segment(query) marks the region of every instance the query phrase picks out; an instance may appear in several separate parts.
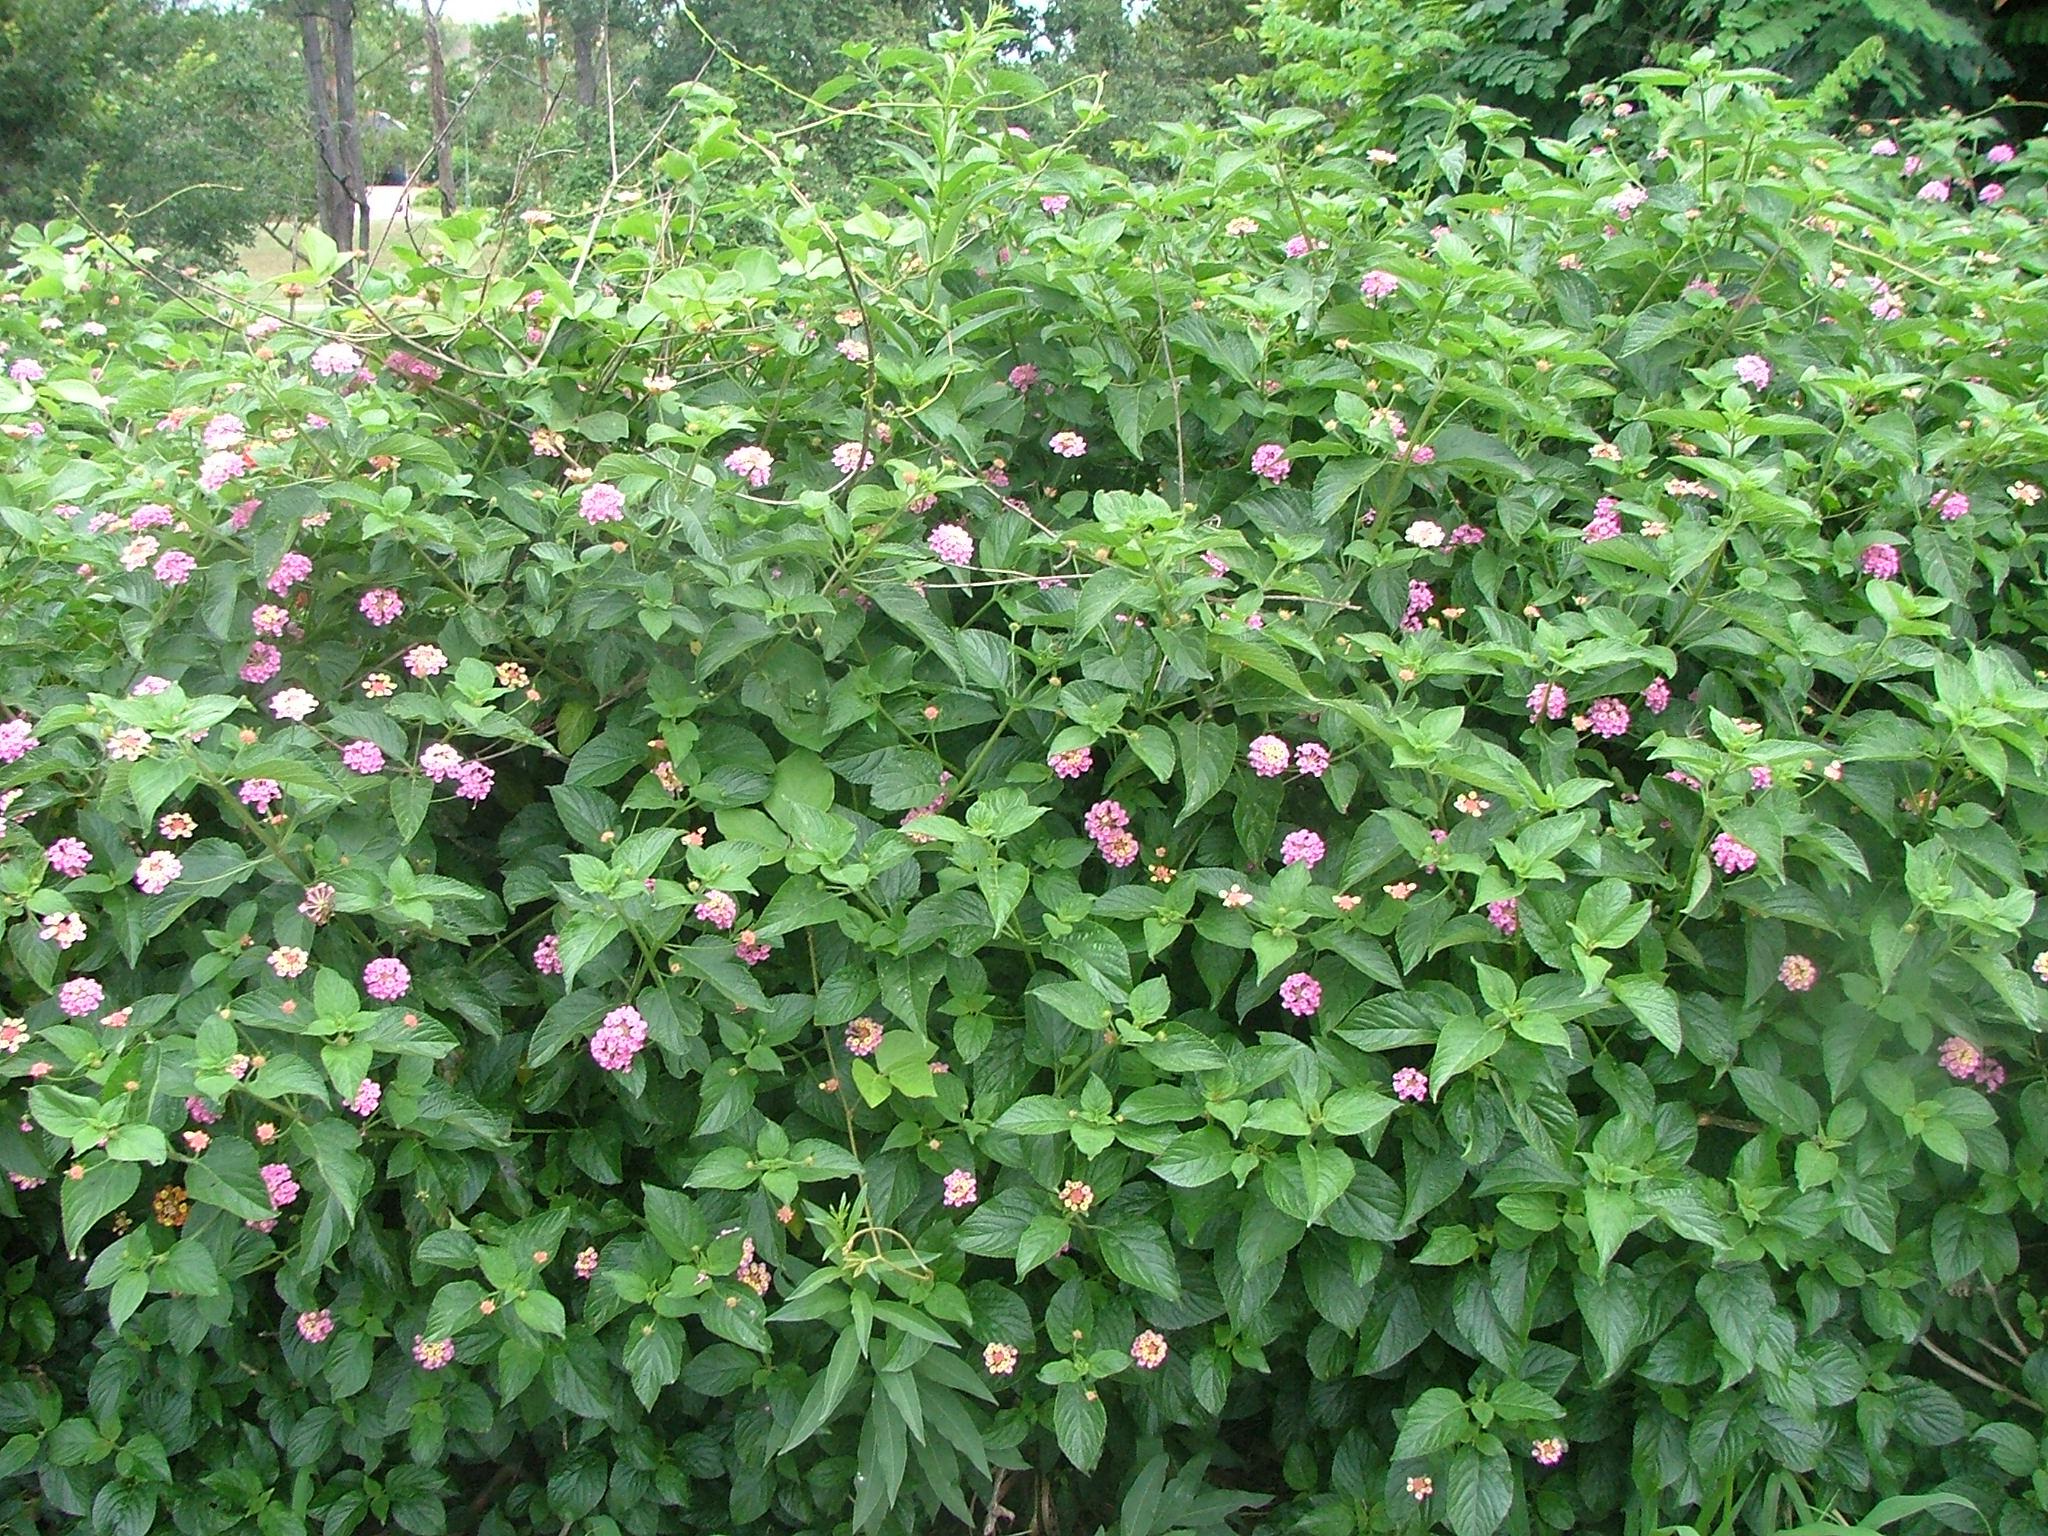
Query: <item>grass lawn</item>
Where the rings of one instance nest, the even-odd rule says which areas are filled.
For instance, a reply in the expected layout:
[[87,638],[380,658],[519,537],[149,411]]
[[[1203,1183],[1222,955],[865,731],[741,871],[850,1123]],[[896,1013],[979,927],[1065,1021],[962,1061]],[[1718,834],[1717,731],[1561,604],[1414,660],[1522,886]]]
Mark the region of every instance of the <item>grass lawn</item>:
[[[391,243],[407,239],[407,227],[436,217],[431,201],[409,217],[403,208],[403,188],[392,186],[369,187],[371,248],[373,258]],[[265,232],[240,250],[231,268],[257,280],[274,280],[302,266],[293,248],[301,225],[287,232],[288,244]]]

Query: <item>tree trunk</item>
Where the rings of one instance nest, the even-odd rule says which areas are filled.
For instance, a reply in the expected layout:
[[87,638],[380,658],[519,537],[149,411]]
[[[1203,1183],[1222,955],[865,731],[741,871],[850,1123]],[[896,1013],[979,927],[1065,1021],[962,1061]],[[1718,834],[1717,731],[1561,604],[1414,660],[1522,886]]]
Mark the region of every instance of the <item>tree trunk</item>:
[[436,180],[440,191],[444,217],[455,212],[455,184],[445,66],[437,15],[431,0],[420,0],[428,58],[430,100],[436,159]]
[[594,54],[595,22],[579,9],[571,12],[568,20],[574,68],[576,94],[579,105],[587,111],[595,110],[598,100],[598,86]]
[[316,205],[319,228],[340,247],[346,249],[349,243],[344,181],[335,147],[331,91],[317,17],[310,11],[300,14],[302,52],[306,71],[309,110],[316,154]]
[[542,117],[544,122],[551,97],[551,88],[549,76],[549,53],[547,39],[550,22],[546,0],[536,0],[534,37],[536,56],[536,69],[542,104]]
[[352,233],[346,244],[366,251],[370,245],[369,216],[364,174],[357,102],[357,82],[353,44],[354,0],[330,0],[329,15],[332,37],[336,114],[336,150],[345,185],[345,200],[352,227],[359,224],[359,235]]

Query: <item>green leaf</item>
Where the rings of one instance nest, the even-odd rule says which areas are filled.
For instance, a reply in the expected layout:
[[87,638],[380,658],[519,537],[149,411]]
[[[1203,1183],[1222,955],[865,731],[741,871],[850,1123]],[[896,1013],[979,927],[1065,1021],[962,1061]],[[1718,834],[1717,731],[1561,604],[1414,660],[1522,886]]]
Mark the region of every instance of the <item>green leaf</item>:
[[1507,1032],[1474,1016],[1460,1015],[1452,1018],[1442,1027],[1427,1075],[1438,1091],[1455,1077],[1488,1059],[1506,1043]]
[[183,1180],[192,1201],[216,1206],[242,1221],[260,1221],[276,1216],[260,1173],[260,1160],[253,1145],[240,1137],[222,1136],[215,1138],[202,1156],[187,1166]]
[[554,1337],[563,1337],[566,1325],[566,1315],[563,1303],[549,1292],[537,1289],[529,1289],[515,1299],[513,1310],[520,1321],[541,1334]]
[[1466,1226],[1459,1223],[1435,1229],[1422,1249],[1416,1253],[1410,1262],[1419,1266],[1455,1266],[1467,1262],[1478,1252],[1477,1236]]
[[1822,1129],[1821,1109],[1811,1094],[1782,1073],[1768,1072],[1746,1067],[1736,1067],[1729,1073],[1746,1105],[1765,1123],[1782,1132],[1810,1137],[1819,1135]]
[[350,1225],[372,1183],[374,1170],[358,1149],[360,1137],[356,1127],[339,1119],[325,1119],[301,1124],[292,1130],[294,1149],[310,1159],[315,1177],[335,1198]]
[[682,1327],[667,1317],[650,1317],[638,1321],[629,1330],[623,1357],[635,1394],[645,1408],[652,1409],[662,1389],[675,1382],[681,1373],[685,1343]]
[[1107,1413],[1097,1394],[1077,1383],[1066,1382],[1056,1389],[1053,1414],[1056,1437],[1063,1454],[1080,1471],[1092,1471],[1101,1455],[1107,1431]]
[[133,1162],[103,1161],[85,1165],[81,1178],[64,1177],[61,1182],[60,1204],[65,1245],[70,1254],[77,1255],[87,1233],[102,1219],[120,1207],[137,1192],[140,1182],[140,1168]]
[[706,1235],[704,1222],[687,1196],[655,1185],[644,1185],[641,1190],[647,1228],[671,1259],[679,1263],[690,1261],[694,1250],[701,1246]]
[[1066,1221],[1056,1215],[1044,1214],[1033,1218],[1023,1230],[1016,1243],[1015,1256],[1017,1274],[1020,1279],[1058,1254],[1070,1241],[1072,1233]]
[[1505,1451],[1496,1444],[1486,1450],[1473,1447],[1461,1448],[1449,1463],[1442,1506],[1455,1536],[1491,1536],[1506,1520],[1514,1498],[1514,1471]]
[[1148,724],[1136,731],[1131,738],[1132,750],[1161,784],[1170,780],[1174,771],[1176,755],[1174,739],[1158,726]]
[[1589,1184],[1585,1192],[1586,1213],[1589,1229],[1595,1241],[1598,1263],[1603,1271],[1639,1221],[1633,1196],[1627,1190]]
[[1633,940],[1646,924],[1652,911],[1649,901],[1632,901],[1632,891],[1626,882],[1611,878],[1597,882],[1583,894],[1572,925],[1582,945],[1589,950],[1620,948]]
[[563,968],[563,983],[572,987],[579,972],[626,930],[621,918],[587,910],[574,912],[558,934],[558,957]]
[[1216,1126],[1206,1126],[1199,1130],[1183,1134],[1149,1162],[1148,1171],[1154,1176],[1177,1187],[1198,1188],[1224,1177],[1229,1171],[1235,1152],[1225,1132]]
[[1097,1226],[1093,1233],[1099,1251],[1112,1272],[1127,1284],[1171,1300],[1179,1300],[1181,1284],[1171,1245],[1163,1228],[1146,1222],[1121,1221]]
[[1400,1427],[1393,1453],[1394,1460],[1405,1460],[1432,1455],[1464,1443],[1474,1432],[1465,1402],[1459,1394],[1446,1388],[1436,1387],[1422,1392],[1400,1418]]
[[391,812],[400,847],[411,843],[424,823],[432,799],[432,787],[424,778],[405,776],[391,779],[389,795]]
[[1736,1361],[1740,1375],[1746,1375],[1755,1365],[1766,1326],[1775,1313],[1775,1300],[1770,1283],[1760,1268],[1753,1265],[1729,1270],[1713,1269],[1699,1276],[1695,1293],[1717,1339]]
[[841,1334],[824,1371],[817,1376],[781,1444],[783,1453],[793,1449],[821,1430],[847,1394],[860,1364],[862,1355],[861,1336],[850,1329]]
[[1210,722],[1177,719],[1171,724],[1186,788],[1185,798],[1175,824],[1183,823],[1210,800],[1224,785],[1236,760],[1238,745],[1237,734],[1224,726]]
[[1034,1095],[1020,1099],[1001,1114],[990,1128],[996,1131],[1028,1136],[1067,1135],[1079,1119],[1078,1112],[1064,1101],[1045,1095]]
[[1630,1011],[1660,1044],[1673,1053],[1681,1050],[1683,1039],[1677,995],[1653,978],[1645,975],[1617,976],[1609,975],[1603,982],[1609,992]]
[[750,1166],[752,1158],[746,1149],[734,1147],[721,1147],[709,1152],[697,1164],[685,1182],[689,1187],[734,1190],[750,1188],[758,1181],[758,1171]]
[[212,1254],[203,1243],[193,1236],[185,1236],[163,1254],[151,1277],[151,1288],[158,1292],[196,1296],[220,1295],[224,1287]]

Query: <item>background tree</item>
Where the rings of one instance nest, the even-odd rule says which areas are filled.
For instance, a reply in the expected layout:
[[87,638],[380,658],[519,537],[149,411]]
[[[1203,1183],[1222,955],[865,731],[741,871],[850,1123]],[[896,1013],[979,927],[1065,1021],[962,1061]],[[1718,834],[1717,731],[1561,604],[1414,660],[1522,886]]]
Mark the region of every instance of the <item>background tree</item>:
[[46,221],[75,205],[99,222],[128,225],[139,238],[197,261],[221,260],[263,223],[287,217],[305,202],[306,181],[292,150],[304,139],[288,41],[250,15],[178,8],[152,0],[0,0],[0,219]]
[[441,40],[439,9],[434,0],[421,0],[421,17],[427,54],[431,121],[434,137],[435,176],[444,209],[452,210],[457,203],[445,59]]

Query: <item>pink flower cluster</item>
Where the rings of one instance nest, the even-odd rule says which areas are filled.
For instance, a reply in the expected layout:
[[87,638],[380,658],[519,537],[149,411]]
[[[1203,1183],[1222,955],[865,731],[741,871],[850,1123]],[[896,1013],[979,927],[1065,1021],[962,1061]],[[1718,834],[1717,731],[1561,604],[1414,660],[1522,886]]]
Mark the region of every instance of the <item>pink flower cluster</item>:
[[1503,935],[1511,936],[1518,932],[1519,926],[1518,898],[1510,897],[1489,902],[1487,906],[1488,921]]
[[1307,972],[1294,972],[1284,979],[1279,988],[1279,999],[1287,1012],[1300,1017],[1315,1015],[1323,999],[1321,984]]
[[1969,513],[1971,505],[1968,497],[1961,492],[1952,489],[1945,491],[1937,491],[1930,500],[1929,506],[1937,511],[1942,522],[1957,521]]
[[0,765],[12,764],[42,744],[25,718],[0,722]]
[[1057,778],[1070,780],[1079,778],[1091,770],[1093,761],[1091,747],[1084,746],[1050,753],[1047,758],[1047,765]]
[[1789,954],[1784,957],[1778,970],[1778,979],[1790,992],[1801,993],[1810,990],[1818,980],[1818,968],[1810,958],[1801,954]]
[[1725,874],[1747,872],[1755,867],[1758,860],[1755,852],[1725,831],[1716,835],[1710,846],[1712,859],[1717,868]]
[[[580,496],[579,515],[592,526],[623,520],[625,499],[619,487],[606,482],[594,482],[585,486]],[[765,475],[763,479],[755,484],[765,483]]]
[[1539,682],[1529,693],[1525,705],[1532,721],[1545,718],[1556,720],[1564,716],[1568,707],[1568,696],[1563,686],[1550,682]]
[[1890,581],[1896,579],[1902,566],[1896,545],[1879,541],[1866,546],[1859,559],[1859,566],[1863,574],[1874,579]]
[[261,1166],[260,1174],[273,1208],[281,1209],[293,1203],[300,1195],[300,1186],[294,1177],[292,1170],[288,1164],[280,1162]]
[[242,451],[235,449],[225,449],[207,455],[202,462],[198,475],[200,489],[210,494],[218,492],[231,481],[247,473],[249,466]]
[[943,1181],[942,1202],[946,1207],[957,1208],[974,1205],[978,1199],[978,1182],[974,1173],[966,1169],[954,1169],[945,1176]]
[[353,374],[362,367],[363,357],[357,349],[345,342],[330,342],[315,349],[310,360],[312,372],[325,377],[339,377]]
[[1325,857],[1326,847],[1323,839],[1311,830],[1302,829],[1289,833],[1282,841],[1282,865],[1302,864],[1311,870]]
[[1276,484],[1285,481],[1291,473],[1291,460],[1287,457],[1285,446],[1279,443],[1266,443],[1254,450],[1251,462],[1251,469],[1254,474]]
[[946,523],[935,526],[928,535],[927,544],[933,555],[947,566],[966,567],[973,563],[975,543],[965,529],[956,524]]
[[257,686],[273,680],[281,669],[282,653],[276,646],[264,641],[256,641],[251,644],[238,674],[242,680]]
[[98,981],[89,977],[77,977],[66,981],[58,990],[58,1001],[61,1012],[67,1016],[75,1018],[88,1016],[98,1010],[105,998],[104,989]]
[[1428,584],[1418,580],[1411,580],[1408,585],[1408,605],[1398,626],[1404,633],[1419,634],[1424,628],[1423,619],[1435,605],[1435,597],[1432,589]]
[[724,460],[726,470],[744,480],[752,487],[758,489],[767,485],[773,474],[774,462],[772,455],[764,448],[757,445],[745,445],[733,450]]
[[243,781],[238,789],[237,796],[242,803],[251,807],[260,815],[268,815],[276,801],[282,797],[283,791],[277,780],[266,778],[256,778]]
[[170,852],[160,850],[144,855],[133,873],[133,884],[146,895],[159,895],[183,874],[182,860]]
[[2004,1084],[2006,1072],[2002,1064],[1974,1044],[1959,1036],[1950,1036],[1944,1042],[1939,1052],[1938,1061],[1943,1070],[1958,1081],[1971,1080],[1984,1087],[1987,1093],[1996,1091]]
[[394,957],[378,957],[367,963],[362,974],[363,986],[372,998],[384,1002],[392,1002],[404,996],[409,989],[411,977],[408,966]]
[[432,782],[440,783],[452,778],[455,782],[455,795],[474,802],[487,798],[494,785],[496,770],[478,760],[464,759],[459,751],[446,741],[427,747],[420,756],[419,765],[423,774]]
[[693,915],[695,919],[721,931],[730,931],[738,915],[738,902],[728,893],[714,889],[706,892],[693,908]]
[[1426,1100],[1429,1090],[1429,1079],[1425,1073],[1413,1067],[1404,1067],[1395,1071],[1392,1077],[1392,1086],[1397,1099],[1418,1102]]
[[766,1264],[758,1259],[753,1239],[750,1237],[743,1239],[741,1258],[733,1277],[760,1296],[766,1295],[772,1283],[772,1275]]
[[270,591],[281,596],[289,592],[292,587],[308,579],[313,571],[313,562],[302,553],[294,551],[283,555],[265,583]]
[[1581,536],[1584,543],[1593,544],[1621,536],[1624,531],[1621,520],[1620,503],[1615,497],[1603,496],[1597,501],[1594,515],[1589,521]]
[[275,718],[296,723],[304,720],[318,709],[320,702],[316,696],[301,688],[288,688],[273,696],[269,702],[269,708]]
[[1359,282],[1359,291],[1368,304],[1376,306],[1381,300],[1394,294],[1399,289],[1399,280],[1395,275],[1382,269],[1374,269],[1365,273]]
[[1127,867],[1136,860],[1139,850],[1137,839],[1128,830],[1130,818],[1127,810],[1116,800],[1102,800],[1093,805],[1084,817],[1084,829],[1095,842],[1103,859],[1115,868]]
[[591,1056],[601,1067],[614,1072],[624,1072],[630,1069],[637,1055],[646,1043],[648,1031],[644,1018],[635,1007],[628,1005],[610,1011],[592,1037],[589,1048]]
[[389,371],[409,381],[427,384],[437,382],[444,372],[440,366],[402,350],[394,349],[387,353],[384,362]]
[[1661,715],[1669,705],[1671,698],[1671,693],[1667,680],[1660,676],[1653,679],[1652,683],[1645,688],[1642,695],[1643,703],[1652,715]]
[[358,604],[359,611],[370,624],[376,627],[384,627],[401,617],[405,610],[405,603],[398,592],[385,588],[374,588],[364,593]]
[[1588,709],[1588,727],[1595,736],[1612,739],[1626,732],[1630,723],[1630,712],[1620,699],[1612,696],[1596,700]]
[[1286,741],[1275,735],[1267,734],[1254,738],[1247,751],[1247,762],[1257,776],[1264,778],[1279,776],[1286,771],[1291,756]]

